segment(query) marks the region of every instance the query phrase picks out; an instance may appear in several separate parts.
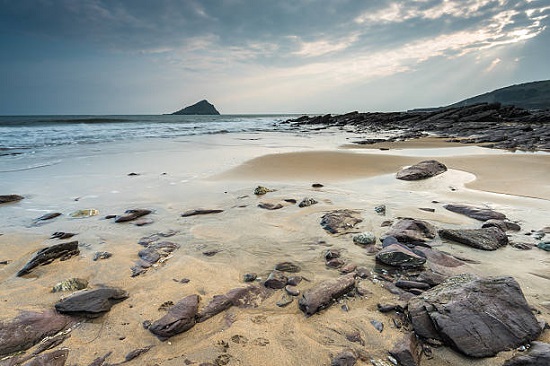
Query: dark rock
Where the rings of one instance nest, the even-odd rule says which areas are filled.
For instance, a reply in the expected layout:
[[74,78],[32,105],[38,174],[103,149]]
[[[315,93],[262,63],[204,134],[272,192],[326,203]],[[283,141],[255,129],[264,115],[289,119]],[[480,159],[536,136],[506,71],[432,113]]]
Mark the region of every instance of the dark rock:
[[301,268],[297,265],[291,262],[280,262],[282,263],[278,263],[275,267],[275,270],[292,273],[296,273],[301,271]]
[[282,272],[278,270],[273,270],[270,274],[264,284],[265,287],[273,289],[281,289],[285,287],[287,283],[288,279],[283,272]]
[[275,191],[274,189],[270,189],[263,186],[257,186],[254,191],[254,194],[259,196],[260,195],[264,195],[270,192],[274,192]]
[[357,234],[352,237],[353,242],[356,244],[363,246],[374,244],[376,243],[376,236],[371,232],[364,232]]
[[280,307],[285,307],[290,304],[294,301],[294,297],[287,293],[283,293],[281,297],[276,303],[277,306]]
[[60,212],[54,212],[52,213],[48,213],[41,216],[35,219],[35,221],[45,221],[50,220],[59,216],[63,214],[59,213]]
[[301,283],[303,278],[300,276],[292,276],[288,278],[287,284],[291,286],[296,286]]
[[464,265],[465,263],[464,261],[460,260],[455,257],[451,255],[435,249],[431,248],[415,247],[415,251],[423,253],[426,258],[430,263],[434,263],[440,266],[451,268],[458,267]]
[[136,358],[149,351],[153,346],[148,346],[146,347],[138,348],[131,351],[125,356],[125,362],[128,362]]
[[78,234],[74,233],[58,232],[54,232],[51,236],[50,239],[62,239],[60,240],[68,239]]
[[284,201],[288,203],[295,204],[297,203],[297,200],[295,199],[289,198],[291,199],[284,199]]
[[341,234],[349,232],[359,223],[363,221],[359,216],[359,212],[351,210],[345,209],[328,212],[324,215],[323,215],[320,223],[323,228],[328,232],[332,234]]
[[[104,355],[95,359],[87,366],[103,366],[106,360],[112,353],[112,351],[109,351]],[[107,366],[108,366],[108,364],[104,365]]]
[[194,210],[189,210],[181,214],[181,217],[188,217],[198,215],[215,214],[224,212],[224,210],[218,209],[192,209]]
[[84,279],[75,278],[72,278],[65,280],[53,286],[52,291],[53,292],[71,291],[75,291],[85,289],[88,285],[88,281]]
[[4,356],[16,352],[23,351],[31,347],[47,337],[52,336],[70,326],[75,321],[70,317],[49,310],[41,313],[26,311],[22,312],[15,318],[9,321],[0,322],[0,356]]
[[233,289],[226,293],[226,295],[231,301],[233,305],[242,308],[246,308],[257,307],[274,292],[264,287],[254,285],[250,285],[246,287],[237,288]]
[[535,245],[530,243],[520,242],[509,242],[509,245],[514,248],[522,250],[531,250]]
[[88,318],[93,318],[101,316],[112,308],[113,305],[124,300],[129,297],[128,293],[118,288],[112,288],[107,287],[78,292],[59,301],[55,306],[56,310],[61,313],[77,316],[82,316]]
[[391,356],[395,358],[401,366],[419,366],[421,358],[421,348],[415,335],[413,332],[404,335],[393,347],[389,352]]
[[283,208],[283,205],[279,203],[276,204],[272,203],[267,203],[263,202],[258,204],[258,207],[261,208],[268,210],[275,210]]
[[402,245],[396,244],[392,244],[382,249],[381,251],[377,253],[376,258],[379,261],[383,263],[394,267],[407,268],[418,268],[423,266],[426,262],[426,258],[410,249]]
[[537,244],[537,248],[547,251],[550,251],[550,242],[541,242]]
[[295,286],[287,285],[286,287],[285,285],[285,290],[289,295],[293,296],[297,296],[301,293],[300,292]]
[[429,270],[421,272],[418,276],[416,280],[421,281],[427,283],[432,287],[440,284],[450,277],[450,276],[439,273]]
[[245,275],[244,273],[243,280],[245,282],[252,282],[256,280],[257,276],[257,274],[255,273],[246,273]]
[[340,258],[334,258],[332,259],[331,259],[326,262],[326,266],[330,268],[339,268],[345,265],[345,261]]
[[313,183],[312,186],[314,188],[320,188],[324,187],[324,185],[319,183]]
[[[138,254],[140,260],[136,262],[134,267],[131,268],[132,272],[132,278],[142,274],[146,272],[147,268],[149,268],[154,264],[164,258],[168,257],[171,253],[180,248],[179,244],[173,242],[165,241],[160,242],[151,242],[146,248],[139,251]],[[219,251],[214,251],[212,255],[216,254]],[[206,252],[205,256],[206,255],[211,252]],[[143,240],[144,238],[140,239]]]
[[385,235],[394,237],[401,243],[422,243],[434,239],[436,235],[436,231],[435,227],[426,221],[407,218],[396,222]]
[[143,216],[150,214],[153,211],[146,209],[128,209],[130,210],[126,210],[124,214],[115,216],[115,222],[118,223],[131,221]]
[[16,202],[21,200],[25,198],[23,196],[15,195],[0,195],[0,204],[8,203],[12,202]]
[[374,208],[374,209],[376,213],[382,216],[385,216],[386,212],[386,205],[379,205]]
[[199,297],[198,295],[189,295],[181,300],[172,307],[170,309],[166,315],[152,323],[148,330],[156,335],[161,341],[163,341],[173,336],[191,329],[196,323],[195,317],[198,309]]
[[340,268],[339,269],[340,272],[345,274],[353,272],[357,268],[357,264],[356,264],[352,262],[346,264]]
[[450,211],[468,216],[468,217],[476,219],[480,221],[486,221],[491,219],[502,220],[506,219],[506,215],[498,212],[491,209],[459,204],[448,204],[443,206],[446,209]]
[[172,115],[221,115],[217,110],[214,105],[210,103],[206,100],[201,100],[201,101],[172,113]]
[[22,365],[24,366],[64,366],[66,362],[68,357],[69,351],[68,349],[60,349],[51,352],[39,355],[35,357],[31,360]]
[[158,241],[164,238],[170,237],[175,235],[179,232],[171,230],[170,230],[164,233],[161,233],[163,232],[153,234],[139,239],[138,244],[146,247],[153,243],[153,242]]
[[546,366],[550,365],[550,344],[537,341],[533,341],[530,346],[529,350],[523,354],[519,354],[508,360],[502,366]]
[[301,208],[310,206],[318,203],[315,199],[311,198],[304,198],[299,204],[298,206]]
[[355,286],[355,281],[353,273],[336,278],[324,281],[305,291],[299,301],[299,309],[309,316],[312,315],[324,308],[330,306],[335,300],[351,291]]
[[503,220],[502,220],[491,219],[486,221],[482,224],[482,228],[494,227],[498,228],[502,231],[505,232],[510,230],[513,231],[520,231],[521,227],[517,224],[509,221]]
[[404,280],[400,279],[395,282],[395,285],[400,288],[410,289],[414,288],[419,289],[429,289],[430,285],[426,283],[416,281]]
[[508,244],[508,239],[505,233],[495,227],[488,227],[490,228],[463,230],[459,230],[443,229],[438,231],[441,238],[470,246],[474,248],[485,250],[495,250]]
[[396,312],[404,312],[404,308],[402,305],[398,304],[377,304],[377,308],[379,312],[383,313]]
[[233,304],[232,299],[225,295],[215,295],[211,301],[196,315],[196,321],[200,323],[230,308]]
[[149,218],[139,218],[133,221],[133,223],[134,225],[139,227],[149,225],[154,223],[154,220]]
[[435,212],[435,209],[434,208],[430,208],[422,207],[418,209],[426,212],[433,212],[431,213]]
[[332,360],[331,361],[331,366],[353,366],[356,364],[357,360],[357,356],[355,352],[351,349],[346,349],[334,356]]
[[373,327],[380,332],[382,332],[384,328],[384,326],[382,322],[375,320],[371,320],[370,322]]
[[58,244],[39,250],[29,262],[17,273],[17,277],[20,277],[29,273],[36,267],[49,264],[55,260],[55,259],[59,259],[61,261],[66,260],[80,253],[78,247],[78,241],[69,242]]
[[466,355],[472,357],[487,357],[492,356],[503,350],[518,347],[535,339],[540,335],[541,329],[537,321],[525,299],[518,283],[512,277],[500,277],[478,278],[472,275],[459,275],[451,278],[439,285],[410,300],[408,306],[410,317],[416,334],[424,338],[439,340]]
[[138,252],[138,256],[143,260],[153,264],[157,262],[161,257],[159,253],[153,248],[152,247],[148,247],[148,248],[143,249]]
[[443,164],[434,160],[427,160],[414,165],[407,168],[403,169],[397,173],[396,178],[409,181],[418,180],[429,178],[440,174],[447,171],[447,167]]
[[338,258],[342,255],[341,254],[340,250],[334,249],[327,249],[324,254],[325,260],[329,261],[329,260],[333,259]]
[[102,251],[100,252],[95,252],[94,254],[93,261],[101,260],[110,258],[112,255],[112,253],[106,251]]

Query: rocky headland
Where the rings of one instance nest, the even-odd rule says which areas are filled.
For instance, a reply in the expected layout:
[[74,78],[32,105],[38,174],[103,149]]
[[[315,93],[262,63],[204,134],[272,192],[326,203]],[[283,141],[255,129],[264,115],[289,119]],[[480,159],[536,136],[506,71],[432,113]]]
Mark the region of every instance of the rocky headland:
[[213,104],[210,103],[206,100],[202,100],[192,105],[185,107],[175,112],[171,113],[173,115],[220,115],[220,114]]

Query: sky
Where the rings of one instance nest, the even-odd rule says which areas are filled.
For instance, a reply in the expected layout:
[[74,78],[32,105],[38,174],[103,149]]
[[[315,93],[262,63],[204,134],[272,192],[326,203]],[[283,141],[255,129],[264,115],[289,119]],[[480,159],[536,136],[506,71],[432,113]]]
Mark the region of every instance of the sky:
[[308,113],[312,114],[402,110],[447,105],[472,96],[513,84],[550,79],[550,0],[415,0],[405,1],[365,0],[0,0],[0,115],[73,114],[168,114],[205,98],[223,114]]

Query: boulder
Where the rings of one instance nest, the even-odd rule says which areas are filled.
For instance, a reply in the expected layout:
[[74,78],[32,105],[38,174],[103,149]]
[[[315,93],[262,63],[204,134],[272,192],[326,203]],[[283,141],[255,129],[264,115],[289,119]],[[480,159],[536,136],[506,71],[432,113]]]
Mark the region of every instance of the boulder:
[[359,223],[363,221],[359,216],[359,212],[351,210],[346,209],[342,209],[329,212],[322,216],[320,224],[326,231],[332,234],[341,234],[349,232]]
[[75,293],[59,301],[55,306],[56,310],[65,314],[77,316],[82,316],[88,318],[95,318],[100,316],[109,311],[113,305],[124,300],[129,296],[127,292],[121,289],[117,288],[104,287],[91,290],[87,290]]
[[470,357],[488,357],[511,348],[515,348],[534,340],[539,336],[542,330],[526,301],[519,285],[512,277],[497,277],[479,278],[468,273],[450,278],[443,283],[409,300],[408,305],[409,314],[414,330],[420,337],[437,340]]
[[522,354],[519,354],[510,359],[505,362],[503,366],[546,366],[550,365],[550,344],[537,341],[533,341],[528,351]]
[[397,173],[396,177],[397,179],[411,181],[424,179],[432,177],[440,174],[447,171],[447,167],[443,164],[437,161],[433,160],[427,160],[414,165],[403,169]]
[[316,285],[316,286],[304,291],[299,301],[299,308],[308,316],[312,315],[321,310],[331,305],[335,300],[349,292],[355,287],[355,281],[354,274],[349,274],[333,279],[327,280]]
[[486,221],[491,219],[502,220],[506,219],[506,215],[491,209],[472,206],[460,204],[447,204],[442,207],[448,210],[457,213],[462,214],[480,221]]
[[508,244],[508,239],[505,233],[495,227],[488,227],[490,228],[458,230],[444,229],[438,231],[441,238],[470,246],[474,248],[485,250],[495,250]]
[[11,194],[13,195],[0,195],[0,204],[8,203],[12,202],[16,202],[21,200],[25,198],[24,197],[19,195]]
[[196,323],[195,317],[197,313],[199,300],[199,296],[195,294],[187,296],[171,307],[166,315],[152,323],[148,330],[158,337],[162,341],[163,341],[173,336],[191,329]]
[[418,342],[416,335],[412,332],[406,334],[399,340],[397,342],[389,352],[391,356],[395,358],[398,362],[400,366],[419,366],[422,353],[421,352],[421,348]]
[[423,243],[431,240],[436,237],[436,228],[428,222],[409,218],[404,218],[395,223],[385,235],[395,237],[400,243]]
[[58,259],[62,261],[71,258],[71,257],[79,254],[78,241],[69,242],[58,244],[39,250],[29,262],[17,273],[17,278],[30,273],[36,267],[49,264],[55,260]]
[[392,244],[379,251],[376,255],[376,260],[388,265],[395,267],[404,268],[417,268],[421,267],[426,263],[426,259],[421,252],[416,252],[410,249],[403,245],[397,244]]
[[287,284],[288,279],[283,272],[278,270],[273,270],[270,274],[264,284],[265,287],[273,289],[280,289],[284,288]]

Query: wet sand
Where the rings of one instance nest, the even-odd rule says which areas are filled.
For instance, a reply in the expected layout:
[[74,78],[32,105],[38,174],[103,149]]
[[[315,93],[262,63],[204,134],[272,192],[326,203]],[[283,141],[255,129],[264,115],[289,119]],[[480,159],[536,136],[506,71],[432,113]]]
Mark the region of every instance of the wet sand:
[[[385,220],[408,216],[428,220],[439,227],[479,227],[479,222],[443,209],[443,203],[456,202],[487,206],[506,213],[511,220],[520,222],[523,234],[547,226],[550,209],[550,154],[513,154],[467,146],[442,147],[440,142],[415,141],[385,151],[344,148],[346,134],[322,134],[316,135],[266,134],[201,136],[183,139],[64,148],[24,160],[1,160],[2,194],[18,193],[27,197],[22,202],[0,206],[0,260],[12,260],[9,264],[0,266],[0,282],[2,287],[1,320],[13,318],[19,310],[48,310],[65,294],[49,292],[54,284],[69,277],[86,278],[92,288],[102,284],[121,287],[130,293],[130,298],[114,306],[106,316],[76,325],[63,345],[70,349],[68,365],[85,365],[113,350],[108,362],[119,362],[134,348],[155,346],[128,365],[182,365],[186,362],[237,365],[329,365],[331,356],[346,348],[362,349],[370,358],[386,360],[386,353],[403,331],[394,327],[390,315],[378,313],[375,304],[395,301],[395,297],[378,284],[369,282],[370,296],[345,299],[319,314],[306,318],[298,308],[296,300],[284,309],[275,305],[283,293],[279,290],[257,308],[232,308],[163,343],[142,327],[142,321],[158,319],[166,313],[158,308],[166,301],[176,302],[189,294],[200,294],[202,308],[213,296],[244,285],[242,275],[254,271],[264,280],[276,263],[289,260],[299,265],[306,280],[298,286],[301,291],[324,279],[337,277],[339,272],[325,267],[323,253],[328,248],[342,249],[345,257],[361,266],[375,268],[375,260],[351,241],[351,234],[332,236],[320,228],[319,219],[327,211],[340,208],[358,209],[364,218],[357,231],[372,231],[379,237],[387,230],[379,225]],[[453,272],[471,272],[483,275],[512,275],[519,281],[529,303],[541,311],[540,316],[550,323],[549,254],[536,248],[525,252],[508,246],[495,252],[478,251],[456,244],[441,243],[438,249],[481,262],[446,270]],[[47,239],[54,231],[79,232],[80,256],[41,267],[22,279],[14,275],[38,249],[60,241]],[[130,270],[140,249],[139,237],[172,229],[179,233],[168,239],[181,245],[167,261],[132,279]],[[400,182],[393,177],[398,169],[430,157],[449,165],[449,172],[421,182]],[[493,358],[472,361],[446,348],[434,349],[434,359],[423,358],[422,365],[501,365],[512,353],[507,351]],[[153,224],[141,227],[102,219],[106,214],[120,213],[129,208],[153,208]],[[286,202],[281,210],[269,211],[257,207],[258,202],[279,202],[291,198],[299,201],[305,197],[313,197],[320,203],[304,208]],[[182,218],[180,213],[198,207],[224,209],[220,214]],[[97,208],[101,215],[84,219],[71,219],[67,215],[76,209]],[[36,227],[31,220],[48,211],[60,211],[64,215]],[[252,193],[257,184],[277,190],[259,198]],[[94,252],[106,250],[114,255],[109,259],[93,261]],[[366,345],[348,341],[345,335],[357,331]],[[386,326],[381,334],[370,324],[371,319],[382,321]],[[374,206],[386,204],[386,217],[374,213]],[[202,252],[219,250],[217,254],[208,258]],[[323,183],[323,188],[312,188],[311,183]],[[420,207],[434,208],[435,212],[421,211]],[[548,342],[550,337],[546,331],[541,340]],[[52,164],[34,169],[24,169],[47,163]],[[189,284],[173,281],[188,278]]]

